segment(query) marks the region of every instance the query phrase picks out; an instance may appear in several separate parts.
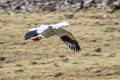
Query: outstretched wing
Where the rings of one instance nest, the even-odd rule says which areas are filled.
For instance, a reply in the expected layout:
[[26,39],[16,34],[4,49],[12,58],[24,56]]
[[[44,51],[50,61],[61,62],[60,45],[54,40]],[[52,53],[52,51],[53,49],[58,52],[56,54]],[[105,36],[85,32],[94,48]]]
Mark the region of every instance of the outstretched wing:
[[55,29],[59,29],[66,26],[66,27],[71,25],[69,22],[65,21],[55,24],[51,24],[50,26],[51,26]]
[[70,48],[72,48],[70,49],[76,52],[79,52],[81,49],[77,41],[73,35],[72,36],[71,32],[64,30],[66,29],[63,29],[59,30],[59,31],[58,35],[62,41],[64,41],[65,44]]

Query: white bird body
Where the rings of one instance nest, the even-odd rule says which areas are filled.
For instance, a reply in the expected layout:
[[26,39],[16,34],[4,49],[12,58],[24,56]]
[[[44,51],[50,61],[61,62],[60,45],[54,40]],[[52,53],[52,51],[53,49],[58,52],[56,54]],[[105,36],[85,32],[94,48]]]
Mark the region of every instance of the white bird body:
[[80,50],[79,44],[78,43],[72,34],[68,31],[64,29],[63,28],[63,27],[68,26],[71,24],[68,22],[60,22],[62,23],[52,24],[46,25],[42,25],[39,27],[30,29],[28,33],[26,33],[25,38],[26,39],[28,39],[34,37],[33,41],[35,38],[35,41],[43,38],[48,38],[55,35],[59,37],[60,39],[64,41],[65,44],[69,46],[69,49],[70,47],[73,51],[77,51],[76,52]]
[[42,25],[36,28],[33,28],[28,31],[32,31],[37,30],[37,32],[39,35],[39,37],[46,37],[47,38],[51,36],[56,35],[60,28],[61,29],[63,27],[70,25],[68,22],[62,22],[60,23],[48,25]]

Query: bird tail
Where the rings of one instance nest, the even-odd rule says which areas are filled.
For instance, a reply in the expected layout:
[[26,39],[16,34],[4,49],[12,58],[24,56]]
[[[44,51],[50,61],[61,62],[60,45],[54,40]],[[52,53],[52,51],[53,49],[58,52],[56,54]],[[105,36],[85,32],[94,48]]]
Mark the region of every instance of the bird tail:
[[52,24],[49,26],[53,26],[54,29],[58,29],[63,27],[71,25],[70,24],[70,23],[66,21],[63,21],[65,22],[61,22],[56,24]]

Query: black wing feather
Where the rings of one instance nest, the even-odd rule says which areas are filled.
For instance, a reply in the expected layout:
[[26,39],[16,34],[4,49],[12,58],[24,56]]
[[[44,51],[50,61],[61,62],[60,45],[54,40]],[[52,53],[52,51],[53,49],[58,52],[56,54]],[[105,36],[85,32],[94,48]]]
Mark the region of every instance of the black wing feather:
[[76,52],[79,52],[81,49],[77,41],[76,40],[72,40],[69,36],[63,35],[65,36],[61,36],[60,39],[63,40],[66,45],[68,45],[69,48],[72,48],[70,49]]
[[25,34],[25,40],[29,39],[34,36],[38,35],[37,30],[33,30],[35,31],[30,31]]

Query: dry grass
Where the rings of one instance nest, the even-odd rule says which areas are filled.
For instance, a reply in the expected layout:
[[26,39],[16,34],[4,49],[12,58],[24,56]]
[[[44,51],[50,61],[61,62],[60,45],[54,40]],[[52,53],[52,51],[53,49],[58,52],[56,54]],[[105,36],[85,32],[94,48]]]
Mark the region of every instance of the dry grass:
[[[64,15],[70,12],[66,12],[62,13],[57,12],[45,13],[47,12],[36,14],[38,13],[28,14],[22,15],[18,14],[11,16],[8,15],[3,13],[0,13],[0,58],[4,57],[4,61],[0,59],[0,80],[119,80],[120,78],[120,53],[120,19],[119,17],[115,18],[104,18],[102,17],[103,13],[102,13],[94,10],[90,12],[88,11],[84,13],[80,12],[76,12],[72,14],[75,16],[71,19],[66,19]],[[26,41],[24,39],[24,35],[29,29],[42,24],[47,24],[59,22],[62,21],[68,21],[73,25],[69,27],[66,28],[71,31],[77,39],[82,49],[82,51],[78,53],[75,53],[70,50],[61,40],[55,37],[52,37],[48,39],[43,39],[39,42],[34,42],[30,40]],[[105,30],[109,28],[107,27],[112,28],[109,30],[116,28],[112,32],[108,30],[107,31]],[[120,16],[120,13],[116,15]],[[97,50],[100,49],[99,51]]]

